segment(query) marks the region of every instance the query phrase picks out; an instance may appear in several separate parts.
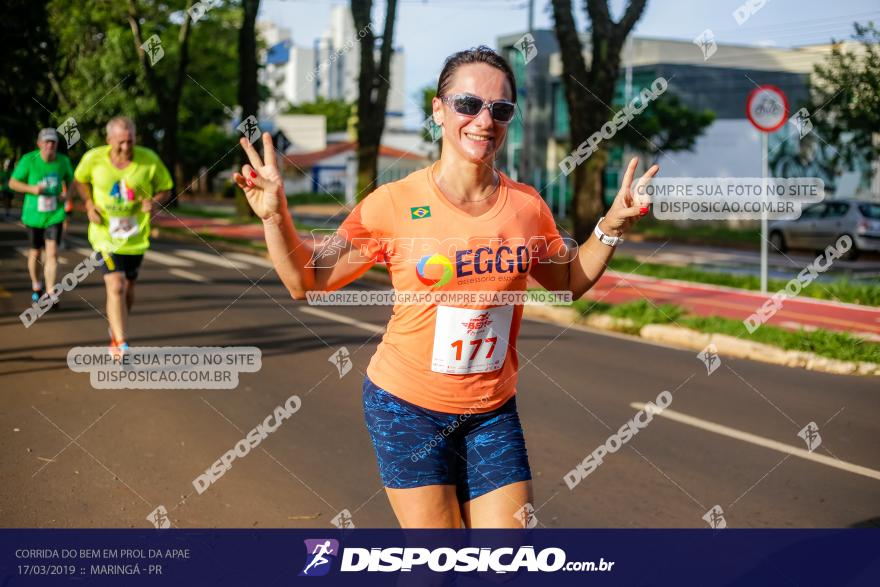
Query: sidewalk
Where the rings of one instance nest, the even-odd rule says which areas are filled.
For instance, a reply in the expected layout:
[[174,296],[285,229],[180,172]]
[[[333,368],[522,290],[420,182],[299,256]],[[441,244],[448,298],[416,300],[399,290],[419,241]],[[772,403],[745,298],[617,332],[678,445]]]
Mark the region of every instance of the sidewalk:
[[[613,304],[618,304],[646,299],[657,305],[664,304],[680,305],[692,314],[702,316],[719,316],[742,321],[758,310],[774,292],[764,295],[758,292],[712,285],[653,278],[638,275],[607,271],[583,298]],[[819,328],[846,332],[871,340],[880,341],[880,308],[835,302],[804,297],[786,298],[782,308],[766,323],[791,330]],[[258,224],[237,224],[225,219],[213,219],[162,215],[153,220],[154,226],[180,229],[187,228],[197,233],[258,242],[263,240],[262,226]],[[820,289],[823,284],[816,282],[807,287]],[[312,238],[308,233],[302,232],[301,237]],[[530,279],[530,284],[537,285]]]

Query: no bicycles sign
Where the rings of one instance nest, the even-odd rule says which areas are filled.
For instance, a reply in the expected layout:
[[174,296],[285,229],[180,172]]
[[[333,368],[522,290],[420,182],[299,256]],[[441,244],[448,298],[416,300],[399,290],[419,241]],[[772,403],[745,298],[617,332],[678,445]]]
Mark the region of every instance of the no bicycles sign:
[[748,97],[746,107],[746,115],[750,122],[760,131],[767,133],[775,132],[784,125],[789,113],[789,103],[784,93],[778,87],[771,85],[763,85],[753,90]]

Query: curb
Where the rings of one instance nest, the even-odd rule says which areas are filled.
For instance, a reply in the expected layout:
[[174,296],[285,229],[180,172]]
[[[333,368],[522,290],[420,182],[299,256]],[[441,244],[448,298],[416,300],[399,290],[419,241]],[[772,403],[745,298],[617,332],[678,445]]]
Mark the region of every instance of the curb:
[[[638,334],[643,339],[675,348],[701,351],[711,344],[715,344],[718,354],[784,366],[841,375],[880,376],[880,364],[832,359],[808,352],[786,350],[770,345],[745,340],[724,334],[706,333],[668,324],[650,324],[641,328]],[[603,330],[632,332],[633,325],[631,321],[600,314],[583,317],[575,310],[563,307],[543,306],[524,306],[524,317],[551,322],[559,325],[580,324]]]

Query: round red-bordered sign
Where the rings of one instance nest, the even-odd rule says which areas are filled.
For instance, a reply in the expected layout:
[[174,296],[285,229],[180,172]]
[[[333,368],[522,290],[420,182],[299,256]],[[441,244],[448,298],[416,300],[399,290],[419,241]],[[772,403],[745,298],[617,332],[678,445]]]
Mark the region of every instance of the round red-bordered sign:
[[746,104],[746,115],[751,124],[761,131],[769,133],[774,132],[784,125],[789,115],[789,103],[785,94],[778,87],[771,85],[764,85],[754,89],[749,95]]

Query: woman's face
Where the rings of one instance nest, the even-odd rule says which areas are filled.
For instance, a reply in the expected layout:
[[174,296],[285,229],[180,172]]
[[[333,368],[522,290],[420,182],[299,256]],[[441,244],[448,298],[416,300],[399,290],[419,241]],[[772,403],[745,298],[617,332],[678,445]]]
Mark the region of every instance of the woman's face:
[[[458,155],[470,162],[492,164],[495,154],[503,144],[509,123],[499,123],[493,119],[489,110],[485,107],[475,118],[458,114],[453,110],[450,104],[435,97],[432,102],[434,122],[443,126],[443,150],[451,149]],[[499,100],[513,101],[512,91],[504,73],[492,66],[482,63],[462,65],[456,70],[444,95],[467,94],[474,95],[488,102]]]

